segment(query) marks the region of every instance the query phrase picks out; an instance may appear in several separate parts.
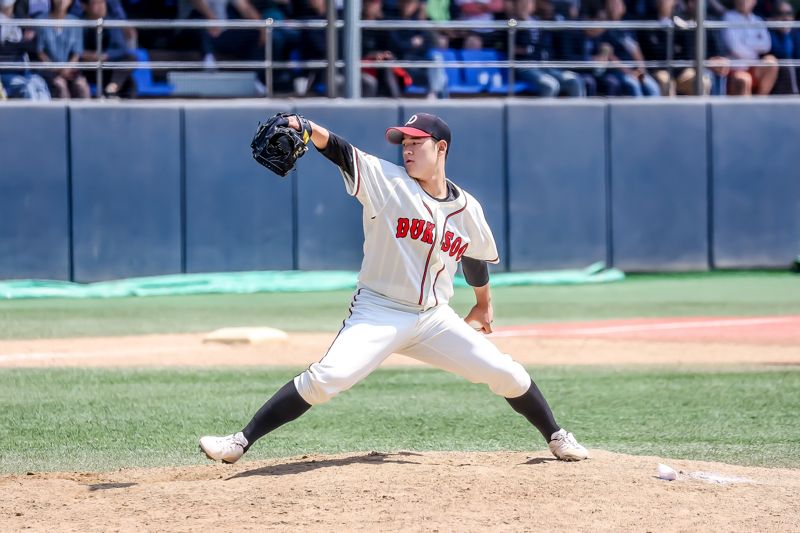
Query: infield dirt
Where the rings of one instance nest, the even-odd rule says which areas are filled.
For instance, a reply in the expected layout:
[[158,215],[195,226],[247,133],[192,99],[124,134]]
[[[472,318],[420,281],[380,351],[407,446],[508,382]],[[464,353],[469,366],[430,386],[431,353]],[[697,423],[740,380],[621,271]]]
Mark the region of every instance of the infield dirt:
[[[0,531],[253,531],[399,531],[751,531],[755,530],[800,531],[800,470],[760,468],[620,454],[591,449],[592,459],[578,463],[557,462],[546,452],[404,452],[308,456],[180,468],[123,470],[103,473],[37,473],[0,476]],[[0,341],[0,367],[210,365],[305,365],[320,358],[333,338],[333,334],[291,334],[289,340],[250,346],[203,344],[201,335],[166,335],[120,338]],[[757,342],[748,338],[641,338],[576,338],[559,336],[499,337],[493,341],[525,365],[598,365],[623,364],[674,365],[800,365],[800,344],[793,341]],[[680,471],[677,481],[658,480],[656,466],[661,461]],[[397,354],[386,361],[386,365],[418,364]]]

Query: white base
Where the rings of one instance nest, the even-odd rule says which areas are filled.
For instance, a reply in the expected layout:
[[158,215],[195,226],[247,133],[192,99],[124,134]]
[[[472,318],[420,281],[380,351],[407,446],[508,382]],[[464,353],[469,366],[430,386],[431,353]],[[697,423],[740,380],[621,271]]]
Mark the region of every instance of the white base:
[[288,334],[281,330],[268,327],[227,327],[212,332],[204,337],[203,342],[214,342],[228,344],[252,344],[276,340],[288,339]]

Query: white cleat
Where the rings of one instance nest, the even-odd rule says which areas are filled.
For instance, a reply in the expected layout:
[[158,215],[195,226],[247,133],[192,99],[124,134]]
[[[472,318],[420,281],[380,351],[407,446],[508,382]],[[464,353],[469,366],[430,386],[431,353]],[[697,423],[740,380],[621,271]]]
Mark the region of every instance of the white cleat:
[[557,459],[565,461],[580,461],[588,458],[589,454],[586,448],[579,444],[572,433],[570,433],[563,429],[560,430],[552,435],[549,444],[549,448],[551,452]]
[[200,438],[199,444],[200,448],[209,459],[225,463],[232,464],[241,458],[248,443],[242,432],[222,437],[212,436],[205,436]]

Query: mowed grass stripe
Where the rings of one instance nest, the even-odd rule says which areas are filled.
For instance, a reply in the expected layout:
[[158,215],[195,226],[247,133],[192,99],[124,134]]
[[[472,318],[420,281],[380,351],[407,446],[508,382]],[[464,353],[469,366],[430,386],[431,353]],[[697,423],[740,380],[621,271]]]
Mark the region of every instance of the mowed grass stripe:
[[[309,293],[270,293],[79,300],[60,299],[0,301],[0,339],[47,338],[193,332],[203,332],[227,326],[269,326],[291,331],[338,331],[350,303],[352,291]],[[800,276],[786,272],[715,272],[696,274],[634,275],[622,282],[596,285],[503,287],[494,289],[495,322],[500,326],[572,320],[593,320],[618,318],[688,316],[751,316],[800,314]],[[462,316],[475,304],[472,289],[459,289],[450,303]]]
[[[295,374],[295,369],[236,369],[187,370],[20,369],[0,371],[0,472],[55,471],[93,471],[132,467],[149,467],[200,464],[205,461],[197,451],[197,438],[204,433],[226,433],[240,428],[267,397]],[[800,467],[800,370],[781,368],[717,372],[619,368],[546,368],[530,369],[552,405],[558,419],[588,446],[627,453],[777,467]],[[379,370],[359,385],[324,405],[315,407],[295,423],[283,427],[256,444],[247,458],[259,459],[317,453],[413,450],[544,450],[544,441],[504,400],[491,394],[486,387],[472,384],[443,372],[425,369]]]

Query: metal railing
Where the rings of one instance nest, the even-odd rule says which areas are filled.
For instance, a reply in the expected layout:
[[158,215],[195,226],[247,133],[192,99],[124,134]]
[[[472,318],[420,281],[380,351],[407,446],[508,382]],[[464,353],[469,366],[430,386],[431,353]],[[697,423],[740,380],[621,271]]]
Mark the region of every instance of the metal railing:
[[[0,19],[0,25],[11,25],[25,28],[60,27],[95,28],[97,61],[63,62],[21,62],[0,61],[0,70],[20,70],[21,65],[30,70],[56,70],[70,68],[95,71],[96,85],[101,89],[105,70],[127,70],[145,67],[154,70],[180,70],[203,69],[207,65],[202,61],[103,61],[102,39],[105,29],[199,29],[218,28],[228,30],[259,29],[265,32],[263,61],[234,60],[214,62],[214,68],[221,70],[231,69],[264,70],[267,97],[274,97],[272,80],[274,69],[327,69],[327,96],[336,96],[335,70],[348,67],[348,86],[358,85],[352,74],[367,65],[371,68],[423,68],[461,67],[470,68],[493,67],[509,69],[509,95],[513,95],[514,70],[521,68],[556,68],[581,70],[608,67],[606,61],[572,61],[556,60],[532,61],[515,59],[515,33],[523,29],[557,31],[602,29],[666,31],[671,41],[674,32],[696,31],[697,50],[705,50],[705,31],[752,27],[767,28],[800,28],[800,21],[766,21],[755,24],[714,21],[697,22],[674,19],[670,22],[652,21],[519,21],[515,20],[474,22],[462,21],[437,22],[429,21],[357,21],[357,32],[368,29],[388,31],[414,29],[435,31],[456,30],[493,30],[506,32],[507,60],[488,61],[388,60],[377,62],[366,62],[360,58],[360,40],[349,39],[348,35],[353,34],[343,20],[334,20],[330,15],[327,20],[300,21],[267,19],[261,20],[148,20]],[[318,60],[278,61],[273,60],[273,32],[278,29],[327,30],[327,58]],[[695,67],[700,74],[706,67],[748,67],[762,64],[761,60],[732,60],[718,61],[698,56],[692,60],[676,60],[671,57],[672,46],[668,44],[668,59],[660,61],[615,61],[612,67],[629,68],[674,68]],[[335,58],[337,45],[336,32],[329,28],[345,29],[348,48],[357,43],[358,53],[349,61]],[[781,59],[777,66],[800,67],[800,59]],[[98,96],[102,99],[102,90],[98,90]],[[702,75],[697,80],[702,84]]]

